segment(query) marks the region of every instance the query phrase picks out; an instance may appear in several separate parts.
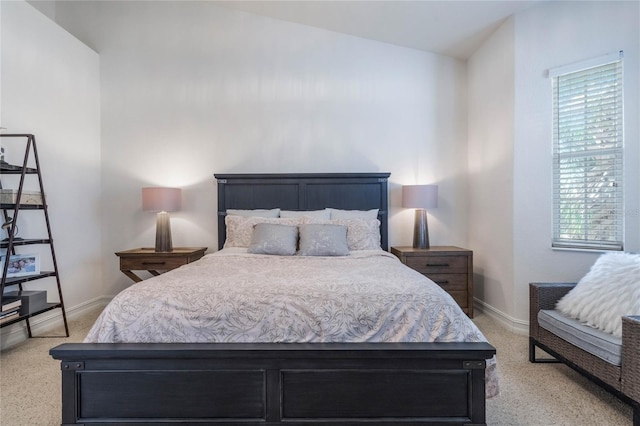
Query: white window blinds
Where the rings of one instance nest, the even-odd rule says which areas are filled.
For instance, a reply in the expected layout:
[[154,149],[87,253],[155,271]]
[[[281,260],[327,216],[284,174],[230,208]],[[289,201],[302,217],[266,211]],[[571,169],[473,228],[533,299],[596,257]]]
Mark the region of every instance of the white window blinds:
[[623,250],[623,89],[622,52],[613,59],[609,55],[598,65],[590,65],[570,72],[565,68],[550,72],[553,88],[553,247],[606,250]]

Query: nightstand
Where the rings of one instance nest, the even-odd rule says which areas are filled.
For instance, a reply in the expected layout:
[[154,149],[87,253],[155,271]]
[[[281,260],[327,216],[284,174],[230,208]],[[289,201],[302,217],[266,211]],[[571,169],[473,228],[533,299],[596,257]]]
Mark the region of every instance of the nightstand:
[[154,248],[139,248],[114,253],[120,258],[120,270],[135,282],[140,282],[144,280],[131,271],[138,270],[147,271],[155,276],[159,275],[161,271],[167,271],[195,261],[203,257],[207,247],[178,247],[169,252],[156,252]]
[[395,255],[407,266],[421,273],[436,283],[452,296],[466,314],[471,318],[473,317],[473,251],[453,246],[433,246],[428,249],[417,249],[410,247],[391,247],[391,252]]

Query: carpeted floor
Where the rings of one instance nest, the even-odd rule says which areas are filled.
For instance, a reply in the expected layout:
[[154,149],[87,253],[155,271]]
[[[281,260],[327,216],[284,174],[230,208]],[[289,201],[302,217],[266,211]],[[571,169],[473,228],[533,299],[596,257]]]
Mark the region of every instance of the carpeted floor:
[[[498,365],[500,376],[501,394],[497,397],[487,400],[487,424],[506,426],[526,425],[549,426],[632,426],[632,411],[631,407],[563,364],[533,364],[528,361],[528,336],[512,333],[486,315],[480,314],[473,319],[490,343],[497,349]],[[537,356],[546,357],[545,352],[539,351]]]
[[[509,331],[484,314],[478,313],[474,319],[489,341],[497,348],[502,394],[487,401],[487,424],[492,425],[515,426],[519,425],[560,426],[620,426],[631,425],[632,411],[630,407],[562,364],[529,364],[528,359],[528,338]],[[0,426],[51,426],[60,424],[61,397],[60,392],[60,366],[47,354],[50,348],[64,342],[81,342],[100,311],[94,311],[70,322],[71,338],[30,339],[0,353]]]

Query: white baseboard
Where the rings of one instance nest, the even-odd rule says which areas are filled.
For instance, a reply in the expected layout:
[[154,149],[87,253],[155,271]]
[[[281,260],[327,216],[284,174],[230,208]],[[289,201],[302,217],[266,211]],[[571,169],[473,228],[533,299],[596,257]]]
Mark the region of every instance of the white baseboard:
[[504,326],[509,330],[517,334],[528,335],[529,331],[529,323],[530,322],[514,318],[478,299],[474,299],[474,308],[484,313]]
[[[63,319],[60,309],[55,309],[31,318],[30,321],[32,335],[37,336],[45,333],[54,328],[63,326]],[[13,325],[4,328],[0,334],[0,350],[6,349],[28,339],[28,334],[25,321],[22,321]],[[66,308],[66,315],[68,321],[81,316],[88,311],[99,308],[104,308],[112,298],[108,297],[100,297],[82,303],[71,308]]]

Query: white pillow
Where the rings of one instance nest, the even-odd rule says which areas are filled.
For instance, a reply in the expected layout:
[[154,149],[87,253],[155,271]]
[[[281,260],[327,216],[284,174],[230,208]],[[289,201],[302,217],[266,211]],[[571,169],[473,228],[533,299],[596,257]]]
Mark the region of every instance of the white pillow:
[[363,210],[344,210],[329,208],[331,215],[330,219],[345,219],[356,218],[377,219],[378,215],[379,209]]
[[556,308],[566,316],[577,319],[588,325],[620,337],[622,333],[622,316],[633,315],[640,315],[640,254],[618,253],[608,253],[600,256],[588,272],[569,293],[557,303]]
[[276,208],[277,209],[269,209],[271,210],[263,209],[244,210],[238,209],[226,209],[227,215],[231,215],[247,217],[264,217],[275,218],[279,217],[280,213],[280,209]]
[[348,227],[347,238],[350,250],[374,250],[381,249],[380,222],[377,218],[346,218],[344,219],[331,220],[340,225]]
[[253,217],[247,217],[232,215],[225,216],[226,234],[226,238],[224,248],[235,247],[247,247],[251,244],[251,240],[255,225],[259,223],[269,223],[296,226],[302,224],[303,218],[275,218]]
[[280,211],[280,218],[300,217],[305,216],[320,219],[330,220],[330,210],[324,209],[325,210],[303,211],[292,211],[284,210]]

